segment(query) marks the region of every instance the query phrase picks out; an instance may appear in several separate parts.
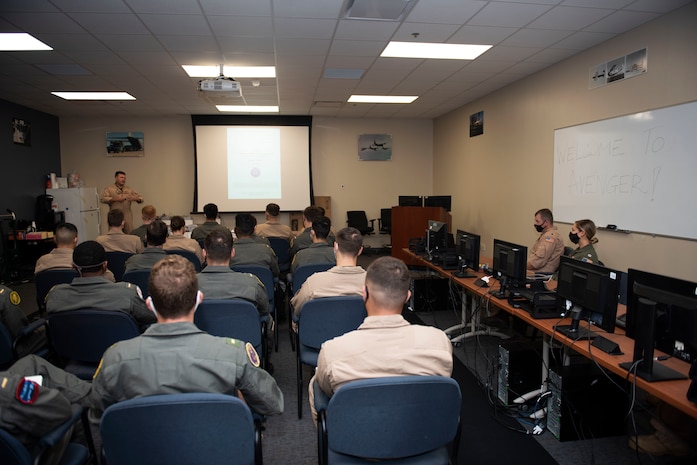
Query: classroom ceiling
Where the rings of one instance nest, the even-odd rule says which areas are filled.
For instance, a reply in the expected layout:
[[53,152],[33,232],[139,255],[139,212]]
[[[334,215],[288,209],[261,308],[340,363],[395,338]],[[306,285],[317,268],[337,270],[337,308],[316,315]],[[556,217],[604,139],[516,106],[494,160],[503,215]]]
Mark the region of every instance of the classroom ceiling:
[[[27,32],[54,48],[50,51],[0,52],[0,98],[58,116],[159,116],[191,114],[219,114],[215,106],[197,91],[198,78],[189,78],[182,68],[183,64],[276,66],[276,78],[260,79],[256,88],[250,79],[239,78],[246,105],[279,105],[281,115],[312,115],[316,116],[434,118],[684,5],[693,0],[491,0],[282,0],[2,0],[0,7],[0,32]],[[389,41],[492,44],[492,48],[473,61],[379,57]],[[85,91],[128,91],[137,100],[120,102],[90,101],[65,101],[49,93],[53,91]],[[412,104],[346,104],[350,94],[419,95]],[[349,16],[367,17],[389,5],[398,14],[407,3],[405,16],[392,20],[358,19]]]

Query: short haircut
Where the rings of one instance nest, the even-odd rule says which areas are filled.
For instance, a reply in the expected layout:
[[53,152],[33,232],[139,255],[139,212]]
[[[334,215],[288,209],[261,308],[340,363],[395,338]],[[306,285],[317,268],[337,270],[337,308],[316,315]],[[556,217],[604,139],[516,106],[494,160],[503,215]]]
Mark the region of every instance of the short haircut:
[[170,222],[170,226],[172,231],[178,231],[185,227],[186,226],[185,219],[181,216],[172,216]]
[[318,216],[312,223],[312,229],[315,233],[315,237],[319,239],[327,239],[328,236],[331,229],[331,221],[328,217],[324,216]]
[[151,270],[148,283],[149,292],[156,311],[164,318],[173,318],[185,316],[195,306],[198,290],[198,280],[194,267],[189,260],[176,254],[172,254],[157,262]]
[[124,221],[124,212],[120,209],[113,209],[108,212],[107,217],[108,227],[119,227]]
[[61,223],[56,226],[54,235],[56,243],[60,245],[71,245],[78,234],[78,231],[75,225],[71,223]]
[[120,175],[125,175],[127,174],[123,171],[119,171],[121,170],[115,172],[114,177],[116,177]]
[[365,281],[365,285],[369,292],[370,298],[372,298],[377,305],[383,308],[395,310],[401,310],[407,298],[410,285],[410,275],[407,267],[402,260],[388,256],[384,256],[373,261],[368,267]]
[[362,246],[362,234],[355,228],[349,226],[338,231],[336,235],[336,242],[338,245],[338,249],[343,253],[349,254],[355,257],[358,255]]
[[553,224],[553,215],[551,210],[547,208],[544,208],[539,210],[535,213],[535,216],[540,215],[540,216],[543,221],[548,221]]
[[319,211],[321,216],[325,216],[326,211],[325,211],[324,207],[319,206],[315,206]]
[[321,211],[318,207],[314,206],[309,206],[304,209],[303,214],[304,218],[309,222],[312,223],[317,218],[323,215]]
[[72,261],[75,267],[82,273],[93,273],[99,271],[106,260],[105,250],[103,246],[97,242],[92,240],[81,242],[73,251]]
[[166,241],[168,233],[168,228],[166,224],[161,220],[156,220],[146,226],[146,239],[148,246],[158,246],[164,244]]
[[266,211],[270,216],[275,217],[279,216],[280,212],[280,207],[278,204],[274,203],[268,203],[266,207]]
[[203,209],[206,219],[213,219],[213,220],[217,219],[218,215],[218,209],[217,205],[212,203],[209,203],[205,205]]
[[204,247],[206,252],[206,256],[212,260],[218,262],[228,260],[230,259],[233,247],[233,238],[231,233],[228,229],[217,228],[210,232],[206,237],[204,241]]
[[593,244],[597,243],[598,239],[595,236],[597,231],[595,223],[589,219],[581,219],[583,220],[578,220],[574,223],[577,229],[584,231],[587,239]]
[[251,236],[253,234],[256,224],[256,220],[252,214],[246,213],[238,213],[235,218],[235,231],[238,236],[247,237]]
[[145,220],[151,220],[155,219],[157,215],[156,208],[152,205],[145,205],[141,210],[142,219]]

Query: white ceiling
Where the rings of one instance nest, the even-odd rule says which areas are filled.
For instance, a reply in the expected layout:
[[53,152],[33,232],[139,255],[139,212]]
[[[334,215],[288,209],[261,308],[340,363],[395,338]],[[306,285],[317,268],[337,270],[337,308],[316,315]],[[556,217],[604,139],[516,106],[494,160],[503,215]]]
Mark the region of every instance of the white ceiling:
[[[197,79],[188,78],[181,64],[277,66],[277,79],[260,79],[259,87],[253,87],[250,79],[239,79],[247,105],[280,105],[280,114],[321,116],[433,118],[693,1],[687,0],[418,0],[402,21],[346,20],[343,12],[350,0],[2,0],[0,7],[0,32],[28,32],[52,47],[54,51],[0,52],[0,98],[59,116],[85,115],[138,116],[197,114],[219,114],[213,104],[201,97],[196,89]],[[391,58],[378,57],[390,40],[487,44],[495,45],[475,61]],[[127,91],[138,100],[127,102],[69,102],[49,94],[53,91]],[[413,104],[347,104],[350,94],[419,95]],[[242,103],[238,98],[228,103]]]

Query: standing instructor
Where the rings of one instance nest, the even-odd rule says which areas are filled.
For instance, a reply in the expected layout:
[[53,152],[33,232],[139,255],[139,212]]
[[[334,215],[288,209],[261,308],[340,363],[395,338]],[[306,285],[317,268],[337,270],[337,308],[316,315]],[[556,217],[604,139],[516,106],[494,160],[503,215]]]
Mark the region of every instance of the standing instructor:
[[108,204],[110,210],[117,209],[121,209],[124,214],[124,225],[123,232],[129,235],[133,228],[133,219],[131,209],[131,202],[143,203],[143,197],[130,187],[125,185],[126,179],[126,174],[122,171],[115,171],[115,183],[105,188],[100,199],[100,203]]

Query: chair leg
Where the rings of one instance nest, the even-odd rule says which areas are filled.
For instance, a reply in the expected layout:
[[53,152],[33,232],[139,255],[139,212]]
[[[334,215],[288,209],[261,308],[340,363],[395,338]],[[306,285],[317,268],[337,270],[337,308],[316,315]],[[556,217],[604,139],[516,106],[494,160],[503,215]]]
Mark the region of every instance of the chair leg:
[[297,405],[298,419],[302,419],[302,403],[303,395],[302,388],[303,384],[302,373],[302,364],[300,359],[299,348],[299,338],[296,332],[295,342],[296,340],[296,360],[297,382]]

